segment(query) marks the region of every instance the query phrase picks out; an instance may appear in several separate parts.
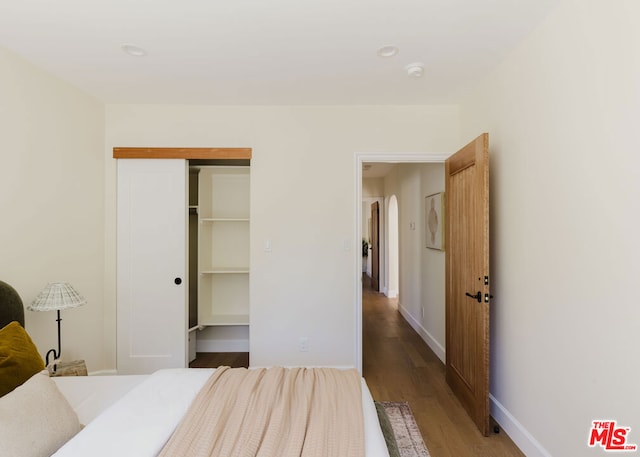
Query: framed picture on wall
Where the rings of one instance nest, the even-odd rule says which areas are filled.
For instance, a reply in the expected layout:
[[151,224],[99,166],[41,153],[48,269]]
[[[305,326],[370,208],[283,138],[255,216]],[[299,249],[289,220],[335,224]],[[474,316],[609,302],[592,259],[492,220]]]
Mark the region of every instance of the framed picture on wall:
[[444,229],[444,192],[434,194],[430,195],[425,198],[426,202],[426,216],[425,231],[426,247],[431,249],[444,250],[445,248]]

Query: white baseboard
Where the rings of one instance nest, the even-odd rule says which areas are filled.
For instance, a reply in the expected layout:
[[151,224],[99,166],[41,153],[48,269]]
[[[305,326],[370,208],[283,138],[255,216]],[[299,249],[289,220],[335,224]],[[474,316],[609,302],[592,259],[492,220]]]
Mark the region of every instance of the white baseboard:
[[196,345],[196,352],[249,352],[249,340],[240,340],[236,339],[232,340],[204,340],[198,339]]
[[[515,417],[490,393],[490,414],[494,418],[501,428],[527,457],[552,457],[550,453],[537,441]],[[421,337],[440,359],[444,364],[446,356],[445,348],[437,342],[427,330],[410,314],[406,308],[399,304],[398,307],[402,315],[409,324]]]
[[492,395],[490,395],[490,413],[503,430],[527,457],[552,457],[550,453],[536,440],[514,416]]
[[389,290],[385,289],[385,295],[389,298],[396,298],[398,295],[398,291],[396,290],[391,289]]
[[398,307],[401,314],[409,324],[421,337],[425,342],[444,364],[445,362],[446,354],[445,349],[402,305],[398,303]]

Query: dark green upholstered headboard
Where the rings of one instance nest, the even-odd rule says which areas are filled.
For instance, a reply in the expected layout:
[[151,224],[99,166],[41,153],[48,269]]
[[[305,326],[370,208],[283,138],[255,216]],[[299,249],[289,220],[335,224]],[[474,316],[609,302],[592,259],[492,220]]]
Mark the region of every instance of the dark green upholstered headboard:
[[15,289],[7,283],[0,281],[0,328],[2,328],[12,321],[18,321],[24,328],[24,310],[23,303],[19,295]]

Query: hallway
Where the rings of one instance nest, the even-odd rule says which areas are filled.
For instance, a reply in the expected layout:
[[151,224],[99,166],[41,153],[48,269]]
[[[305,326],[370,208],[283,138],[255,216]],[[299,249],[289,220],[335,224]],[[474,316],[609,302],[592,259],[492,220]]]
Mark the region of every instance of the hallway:
[[483,437],[446,384],[444,365],[397,311],[397,299],[389,299],[371,288],[368,276],[363,275],[363,374],[375,401],[408,401],[432,457],[507,457],[523,455],[504,432]]

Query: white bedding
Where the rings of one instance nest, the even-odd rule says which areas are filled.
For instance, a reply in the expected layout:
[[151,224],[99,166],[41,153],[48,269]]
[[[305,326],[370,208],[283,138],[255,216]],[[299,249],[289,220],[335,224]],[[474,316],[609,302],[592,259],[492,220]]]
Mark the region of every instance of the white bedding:
[[[215,369],[169,369],[160,371],[148,376],[109,376],[53,378],[78,414],[80,421],[87,426],[56,453],[54,457],[101,456],[155,457],[168,439],[200,389]],[[372,397],[363,378],[362,383],[362,396],[365,436],[366,457],[388,457],[388,451],[381,431]]]
[[147,378],[150,375],[133,375],[117,376],[79,376],[55,377],[51,378],[76,412],[81,423],[86,425],[102,412]]

